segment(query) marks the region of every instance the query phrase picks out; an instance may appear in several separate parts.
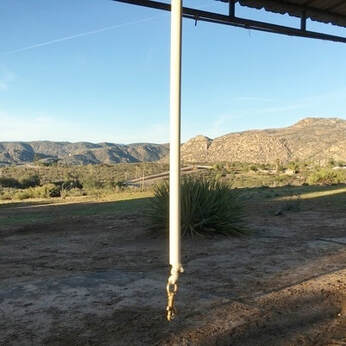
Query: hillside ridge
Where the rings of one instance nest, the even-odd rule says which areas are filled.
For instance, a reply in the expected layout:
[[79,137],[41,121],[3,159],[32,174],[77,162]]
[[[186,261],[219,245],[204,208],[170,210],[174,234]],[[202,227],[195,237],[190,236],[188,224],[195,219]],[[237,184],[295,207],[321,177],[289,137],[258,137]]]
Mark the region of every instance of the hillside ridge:
[[292,125],[287,127],[261,130],[250,130],[239,132],[232,132],[216,138],[212,140],[207,137],[199,136],[192,138],[182,145],[182,159],[189,162],[210,162],[231,161],[261,163],[266,163],[278,161],[285,162],[295,160],[316,160],[320,162],[327,161],[331,159],[343,161],[346,161],[346,120],[335,118],[308,117],[303,119]]
[[136,143],[127,145],[110,143],[101,143],[79,142],[74,143],[68,142],[40,141],[33,141],[31,142],[0,142],[0,165],[17,164],[23,164],[35,162],[49,163],[59,161],[65,164],[98,164],[102,163],[106,164],[123,163],[146,162],[158,161],[168,153],[168,144]]
[[[335,160],[346,161],[346,120],[335,118],[307,117],[288,127],[259,130],[250,130],[239,132],[234,132],[212,139],[202,135],[195,136],[183,144],[181,148],[181,157],[184,162],[210,162],[231,161],[261,163],[274,162],[278,160],[285,162],[296,160],[309,160],[326,161],[331,159]],[[107,164],[164,161],[168,161],[169,144],[140,143],[128,144],[78,142],[74,143],[68,142],[38,141],[19,142],[0,142],[0,165],[23,164],[29,164],[35,162],[49,163],[59,161],[65,164]]]

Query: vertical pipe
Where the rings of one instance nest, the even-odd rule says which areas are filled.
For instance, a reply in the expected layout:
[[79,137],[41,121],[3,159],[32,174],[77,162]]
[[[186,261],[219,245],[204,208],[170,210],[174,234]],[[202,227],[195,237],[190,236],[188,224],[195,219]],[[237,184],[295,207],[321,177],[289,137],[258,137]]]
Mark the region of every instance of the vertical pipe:
[[229,17],[233,17],[231,18],[235,17],[235,4],[234,0],[229,0]]
[[303,11],[301,18],[301,29],[302,31],[306,31],[306,11]]
[[182,0],[171,0],[171,39],[170,62],[170,169],[169,220],[169,239],[170,245],[169,258],[170,264],[175,275],[172,281],[176,281],[178,274],[181,270],[180,242],[181,232],[181,224],[180,179],[180,152],[181,130],[181,50],[182,46],[181,42],[182,36]]

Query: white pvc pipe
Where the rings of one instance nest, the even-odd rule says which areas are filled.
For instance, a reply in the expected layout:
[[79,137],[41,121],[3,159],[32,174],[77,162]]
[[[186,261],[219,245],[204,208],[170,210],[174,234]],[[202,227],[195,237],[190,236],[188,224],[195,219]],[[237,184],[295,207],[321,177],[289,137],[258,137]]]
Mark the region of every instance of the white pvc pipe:
[[176,274],[172,281],[176,281],[179,272],[182,271],[180,251],[181,253],[181,213],[180,190],[180,152],[181,130],[181,51],[182,45],[181,41],[182,37],[182,0],[171,0],[171,29],[170,86],[170,187],[169,210],[169,239],[170,243],[169,260],[172,267],[172,273]]

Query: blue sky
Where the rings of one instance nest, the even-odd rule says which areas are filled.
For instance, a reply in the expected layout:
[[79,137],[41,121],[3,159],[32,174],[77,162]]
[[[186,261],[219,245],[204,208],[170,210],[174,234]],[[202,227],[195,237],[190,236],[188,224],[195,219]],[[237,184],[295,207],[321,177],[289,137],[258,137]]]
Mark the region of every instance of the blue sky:
[[[169,13],[119,3],[108,0],[1,0],[0,8],[0,141],[15,140],[46,140],[130,143],[135,142],[168,142],[169,116]],[[346,119],[346,44],[276,35],[206,23],[183,20],[183,60],[182,137],[183,141],[200,133],[213,138],[231,132],[249,129],[288,126],[306,116],[337,117]],[[238,14],[252,18],[266,19],[272,22],[298,25],[297,19],[237,7]],[[211,0],[186,0],[184,4],[222,12],[227,10],[225,5]],[[346,34],[346,30],[310,22],[309,28]]]

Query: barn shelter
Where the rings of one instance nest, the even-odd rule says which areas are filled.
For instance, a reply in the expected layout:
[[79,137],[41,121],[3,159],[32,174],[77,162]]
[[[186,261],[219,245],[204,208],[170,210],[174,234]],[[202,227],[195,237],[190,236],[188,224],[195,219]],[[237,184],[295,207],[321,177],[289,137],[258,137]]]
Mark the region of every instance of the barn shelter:
[[[202,21],[279,34],[346,43],[346,35],[334,35],[319,31],[311,31],[308,27],[308,20],[334,25],[339,27],[346,28],[346,0],[209,0],[209,2],[216,1],[223,2],[227,13],[223,14],[193,8],[183,7],[183,0],[172,0],[168,2],[145,0],[113,0],[120,2],[162,10],[171,11],[170,100],[170,177],[169,240],[170,244],[169,255],[169,263],[171,267],[171,273],[168,279],[167,288],[168,299],[167,310],[167,318],[169,322],[175,316],[174,301],[179,276],[183,271],[181,257],[180,182],[180,156],[181,134],[181,99],[182,27],[182,18],[189,18],[197,22]],[[283,15],[287,14],[300,19],[300,27],[292,27],[270,23],[262,21],[237,17],[236,5],[244,6]]]

